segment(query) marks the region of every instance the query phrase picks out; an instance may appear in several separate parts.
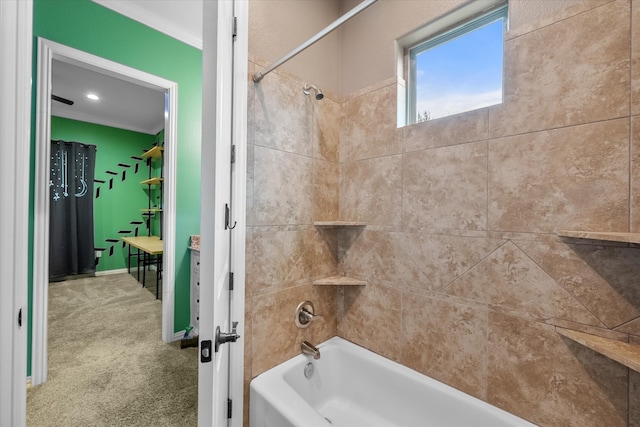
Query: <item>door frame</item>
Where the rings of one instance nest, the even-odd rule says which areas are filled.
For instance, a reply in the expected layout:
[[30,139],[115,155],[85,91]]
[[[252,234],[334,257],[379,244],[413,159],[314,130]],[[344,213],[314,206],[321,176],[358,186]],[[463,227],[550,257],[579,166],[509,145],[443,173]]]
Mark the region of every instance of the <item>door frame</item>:
[[0,425],[23,427],[26,423],[27,328],[28,306],[29,197],[31,113],[32,37],[33,4],[31,0],[0,1],[0,63],[2,67],[0,74],[0,90],[3,94],[0,100],[0,199],[4,201],[0,212],[0,269],[4,275],[0,282],[0,340],[4,347],[0,354]]
[[[246,202],[248,86],[248,2],[235,0],[231,9],[221,2],[205,2],[204,7],[205,26],[203,36],[203,122],[201,187],[202,191],[201,212],[201,236],[207,227],[207,234],[215,236],[213,241],[201,241],[201,251],[209,251],[230,250],[229,270],[234,273],[234,289],[230,292],[229,319],[238,322],[237,333],[241,336],[238,341],[228,346],[230,360],[228,397],[233,401],[233,415],[228,423],[228,427],[242,427],[244,412],[244,366],[245,334],[250,334],[249,328],[245,328],[245,257],[246,235]],[[215,358],[212,363],[200,364],[198,392],[198,426],[211,427],[219,409],[214,401],[215,371],[213,364],[217,362]],[[222,123],[231,123],[230,137],[235,149],[235,163],[231,164],[231,177],[216,180],[216,159],[223,162],[231,160],[229,142],[218,143],[217,138],[228,138],[228,133],[221,130]],[[200,306],[200,340],[213,339],[215,307]],[[206,301],[205,296],[221,290],[214,290],[214,266],[205,266],[201,257],[201,272],[205,272],[209,280],[201,276],[201,301]],[[235,224],[229,240],[217,238],[217,234],[229,232],[219,225],[225,212],[210,210],[229,202],[232,206],[230,224]],[[229,49],[226,43],[233,43],[233,63],[232,76],[225,74],[217,64],[220,60],[220,51]],[[221,187],[230,185],[232,189],[229,200],[223,200],[221,194],[226,193]],[[234,16],[237,24],[233,32]],[[214,192],[207,191],[214,184]],[[218,240],[226,240],[223,244]]]
[[56,42],[38,37],[37,71],[35,195],[34,200],[33,289],[32,346],[32,361],[31,380],[33,385],[44,383],[47,378],[47,326],[49,259],[49,217],[50,213],[49,194],[49,168],[51,129],[51,82],[52,60],[55,59],[105,74],[143,86],[164,91],[168,94],[165,115],[165,128],[164,175],[166,179],[163,188],[164,193],[163,230],[164,249],[163,254],[162,317],[162,339],[166,342],[175,341],[174,328],[174,302],[176,203],[177,153],[177,107],[178,87],[177,83]]
[[246,205],[247,189],[248,127],[248,85],[254,83],[249,80],[248,68],[249,2],[234,0],[234,14],[237,19],[234,56],[233,119],[233,140],[236,147],[236,160],[232,167],[232,189],[231,198],[234,216],[238,226],[232,231],[231,252],[231,268],[235,276],[234,290],[231,297],[230,308],[231,319],[239,321],[241,338],[237,344],[230,346],[230,359],[237,362],[231,365],[230,371],[229,394],[234,403],[235,413],[231,420],[230,427],[243,427],[244,407],[245,339],[247,334],[250,340],[250,328],[245,328],[245,301],[246,289],[245,285],[246,269],[246,244],[247,210]]

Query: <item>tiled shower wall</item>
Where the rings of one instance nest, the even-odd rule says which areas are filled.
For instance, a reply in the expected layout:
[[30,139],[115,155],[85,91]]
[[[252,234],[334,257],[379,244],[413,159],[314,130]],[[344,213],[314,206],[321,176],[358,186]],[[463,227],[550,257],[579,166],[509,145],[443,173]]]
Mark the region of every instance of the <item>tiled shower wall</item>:
[[344,101],[340,143],[340,219],[365,221],[368,225],[359,235],[343,230],[340,242],[340,272],[369,282],[366,287],[340,289],[338,300],[338,335],[543,426],[640,426],[640,375],[557,334],[555,325],[640,343],[640,250],[623,245],[559,238],[555,234],[558,229],[640,231],[640,0],[580,2],[549,19],[512,26],[505,43],[504,104],[402,128],[396,128],[396,81],[385,81],[350,96]]
[[[257,85],[249,79],[247,214],[245,352],[245,393],[251,378],[300,353],[300,344],[304,339],[317,344],[336,335],[337,293],[334,287],[313,287],[311,281],[337,273],[337,234],[320,234],[313,225],[314,220],[335,220],[338,216],[339,164],[338,153],[340,105],[329,93],[321,103],[303,93],[304,82],[279,70],[270,74]],[[312,301],[316,310],[324,318],[305,329],[298,329],[293,322],[296,305],[306,300]],[[249,74],[259,71],[264,64],[250,56]],[[245,397],[245,425],[247,425],[248,393]]]
[[[336,334],[543,426],[640,426],[640,375],[555,333],[556,325],[640,343],[640,251],[619,244],[558,238],[555,233],[559,228],[640,232],[640,10],[640,0],[557,1],[567,6],[552,17],[528,17],[524,1],[511,2],[511,29],[505,41],[505,97],[503,105],[396,129],[396,79],[383,81],[342,99],[329,93],[321,103],[302,93],[303,81],[278,69],[256,85],[249,81],[249,138],[245,382],[298,353],[301,340],[320,342]],[[325,318],[303,331],[293,325],[293,309],[308,298]],[[311,280],[338,272],[369,281],[366,287],[314,287]],[[336,219],[366,221],[366,229],[318,232],[312,221]],[[250,75],[266,64],[250,57]]]

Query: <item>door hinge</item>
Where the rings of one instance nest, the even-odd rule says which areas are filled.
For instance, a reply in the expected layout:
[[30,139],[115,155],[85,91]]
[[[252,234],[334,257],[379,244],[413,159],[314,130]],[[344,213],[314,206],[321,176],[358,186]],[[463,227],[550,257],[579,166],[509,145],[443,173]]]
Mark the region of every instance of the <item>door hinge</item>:
[[232,401],[229,397],[227,400],[227,418],[230,419],[232,418]]
[[234,17],[233,19],[232,32],[232,36],[235,38],[237,35],[237,17]]
[[230,291],[234,290],[234,274],[233,272],[229,272],[229,289]]
[[236,159],[236,147],[237,146],[233,145],[231,147],[231,162],[232,164],[235,163]]
[[23,312],[22,308],[20,308],[18,314],[18,326],[21,327],[22,327],[22,310]]

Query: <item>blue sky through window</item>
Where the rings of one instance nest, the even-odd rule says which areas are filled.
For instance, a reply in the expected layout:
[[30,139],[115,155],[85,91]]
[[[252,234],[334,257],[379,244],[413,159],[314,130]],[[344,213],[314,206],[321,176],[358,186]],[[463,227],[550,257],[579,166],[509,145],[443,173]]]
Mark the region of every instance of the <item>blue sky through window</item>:
[[416,55],[416,113],[421,115],[428,111],[430,120],[501,103],[502,99],[503,39],[503,19],[500,19],[456,38],[435,46]]

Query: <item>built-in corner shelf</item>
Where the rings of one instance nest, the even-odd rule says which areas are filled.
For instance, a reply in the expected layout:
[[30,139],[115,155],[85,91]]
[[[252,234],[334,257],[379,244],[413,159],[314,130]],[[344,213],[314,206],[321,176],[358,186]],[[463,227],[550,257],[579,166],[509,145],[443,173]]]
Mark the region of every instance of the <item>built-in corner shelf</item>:
[[159,177],[155,177],[145,180],[141,181],[140,184],[145,185],[158,185],[162,183],[163,183],[164,179]]
[[605,232],[587,231],[565,230],[559,230],[557,233],[558,236],[567,237],[598,240],[640,244],[640,233],[616,232]]
[[164,210],[161,208],[141,208],[140,210],[141,212],[152,213],[161,212]]
[[[351,278],[343,276],[332,276],[329,277],[313,281],[313,285],[326,286],[324,285],[333,286],[362,286],[367,285],[366,281]],[[315,221],[313,226],[326,229],[353,229],[364,228],[367,223],[354,221]]]
[[154,147],[148,150],[144,153],[142,155],[143,158],[160,158],[163,154],[163,152],[164,148],[160,146],[154,146]]
[[556,331],[560,334],[584,346],[634,370],[640,372],[640,345],[636,345],[594,335],[573,330],[556,327]]
[[368,283],[365,281],[359,280],[347,277],[341,276],[333,276],[331,277],[325,278],[318,280],[313,281],[313,285],[334,285],[355,286],[362,286]]
[[[591,334],[564,328],[556,327],[556,331],[560,334],[586,347],[634,370],[640,372],[640,345],[632,344]],[[596,240],[640,244],[640,233],[617,232],[584,231],[578,230],[558,230],[556,235],[565,237]]]
[[366,223],[362,222],[344,221],[315,221],[313,225],[317,227],[328,228],[352,228],[365,227]]

